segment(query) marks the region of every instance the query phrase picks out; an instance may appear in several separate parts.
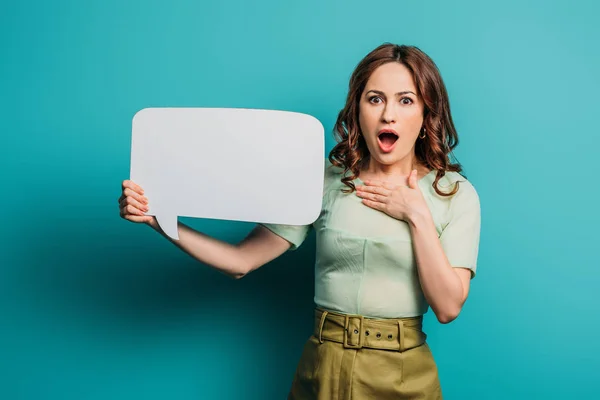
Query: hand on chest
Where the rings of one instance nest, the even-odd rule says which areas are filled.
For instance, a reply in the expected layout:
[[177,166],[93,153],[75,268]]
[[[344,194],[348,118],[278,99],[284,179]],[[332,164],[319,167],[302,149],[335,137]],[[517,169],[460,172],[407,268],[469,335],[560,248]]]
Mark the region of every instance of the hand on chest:
[[411,233],[409,224],[404,221],[393,218],[382,212],[371,208],[362,203],[361,199],[354,194],[336,193],[330,193],[329,201],[324,213],[318,222],[321,229],[329,229],[345,233],[348,235],[362,238],[388,240],[398,240],[411,242]]

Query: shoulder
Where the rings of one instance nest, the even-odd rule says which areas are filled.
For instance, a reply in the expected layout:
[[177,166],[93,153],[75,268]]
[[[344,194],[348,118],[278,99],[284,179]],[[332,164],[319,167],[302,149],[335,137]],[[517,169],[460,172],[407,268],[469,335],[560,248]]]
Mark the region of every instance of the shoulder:
[[453,195],[449,197],[450,204],[450,208],[455,211],[467,209],[478,209],[480,206],[480,201],[478,192],[474,184],[458,172],[447,171],[444,177],[439,180],[439,188],[443,191],[452,191],[456,183],[458,186],[458,191]]
[[344,171],[343,168],[338,167],[332,164],[328,158],[325,158],[324,183],[324,193],[331,189],[343,184],[341,180]]
[[[457,172],[451,171],[445,171],[444,175],[438,182],[438,186],[441,191],[445,192],[449,192],[453,190],[455,185],[459,186],[458,192],[450,197],[455,197],[459,195],[463,197],[477,196],[477,192],[474,184],[461,174]],[[436,175],[432,174],[431,184],[433,184]]]
[[453,171],[445,171],[445,175],[438,180],[437,187],[441,192],[448,193],[454,190],[455,185],[459,185],[456,193],[450,196],[443,196],[437,193],[434,186],[436,174],[431,174],[427,182],[427,193],[432,199],[433,203],[446,210],[449,208],[453,209],[472,206],[479,205],[479,196],[474,184],[461,174]]

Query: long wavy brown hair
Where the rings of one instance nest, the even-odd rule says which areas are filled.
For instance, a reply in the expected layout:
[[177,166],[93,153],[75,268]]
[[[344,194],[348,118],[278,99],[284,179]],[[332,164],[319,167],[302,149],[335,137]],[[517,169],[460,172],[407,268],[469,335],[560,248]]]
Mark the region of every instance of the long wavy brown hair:
[[458,190],[458,181],[451,192],[445,193],[438,188],[438,183],[447,171],[462,172],[460,163],[451,163],[449,156],[458,144],[458,137],[451,115],[448,95],[440,73],[432,59],[417,47],[384,43],[372,51],[361,60],[351,75],[345,107],[339,113],[334,129],[334,134],[338,142],[329,154],[329,159],[332,164],[345,170],[341,181],[351,189],[342,190],[347,193],[352,193],[355,189],[353,181],[368,164],[370,156],[366,143],[360,132],[359,117],[359,102],[368,80],[373,72],[381,65],[391,62],[401,63],[411,71],[418,91],[417,95],[424,100],[424,120],[423,125],[425,137],[416,139],[415,154],[418,162],[431,169],[438,170],[432,187],[441,196],[453,196]]

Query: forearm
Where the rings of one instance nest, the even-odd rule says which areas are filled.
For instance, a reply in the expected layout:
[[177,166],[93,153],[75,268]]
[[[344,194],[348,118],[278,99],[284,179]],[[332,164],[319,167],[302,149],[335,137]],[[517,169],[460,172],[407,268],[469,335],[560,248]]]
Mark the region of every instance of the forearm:
[[441,244],[431,214],[420,214],[412,216],[408,222],[412,232],[413,248],[415,255],[421,286],[425,297],[440,322],[447,323],[456,318],[464,302],[464,289],[460,278],[448,261]]
[[150,224],[151,227],[182,250],[197,260],[233,278],[240,278],[248,272],[248,269],[240,251],[239,247],[211,237],[195,230],[178,221],[178,232],[179,240],[174,240],[164,233],[160,227],[155,223]]

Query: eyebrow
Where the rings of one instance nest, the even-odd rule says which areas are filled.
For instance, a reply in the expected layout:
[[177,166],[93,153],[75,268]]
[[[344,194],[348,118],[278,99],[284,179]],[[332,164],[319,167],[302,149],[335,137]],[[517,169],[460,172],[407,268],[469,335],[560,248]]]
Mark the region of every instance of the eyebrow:
[[[406,90],[408,91],[397,92],[396,95],[402,95],[410,93],[416,96],[416,95],[414,92],[410,91]],[[380,95],[384,96],[386,95],[382,92],[378,90],[370,90],[366,93],[373,92]]]

